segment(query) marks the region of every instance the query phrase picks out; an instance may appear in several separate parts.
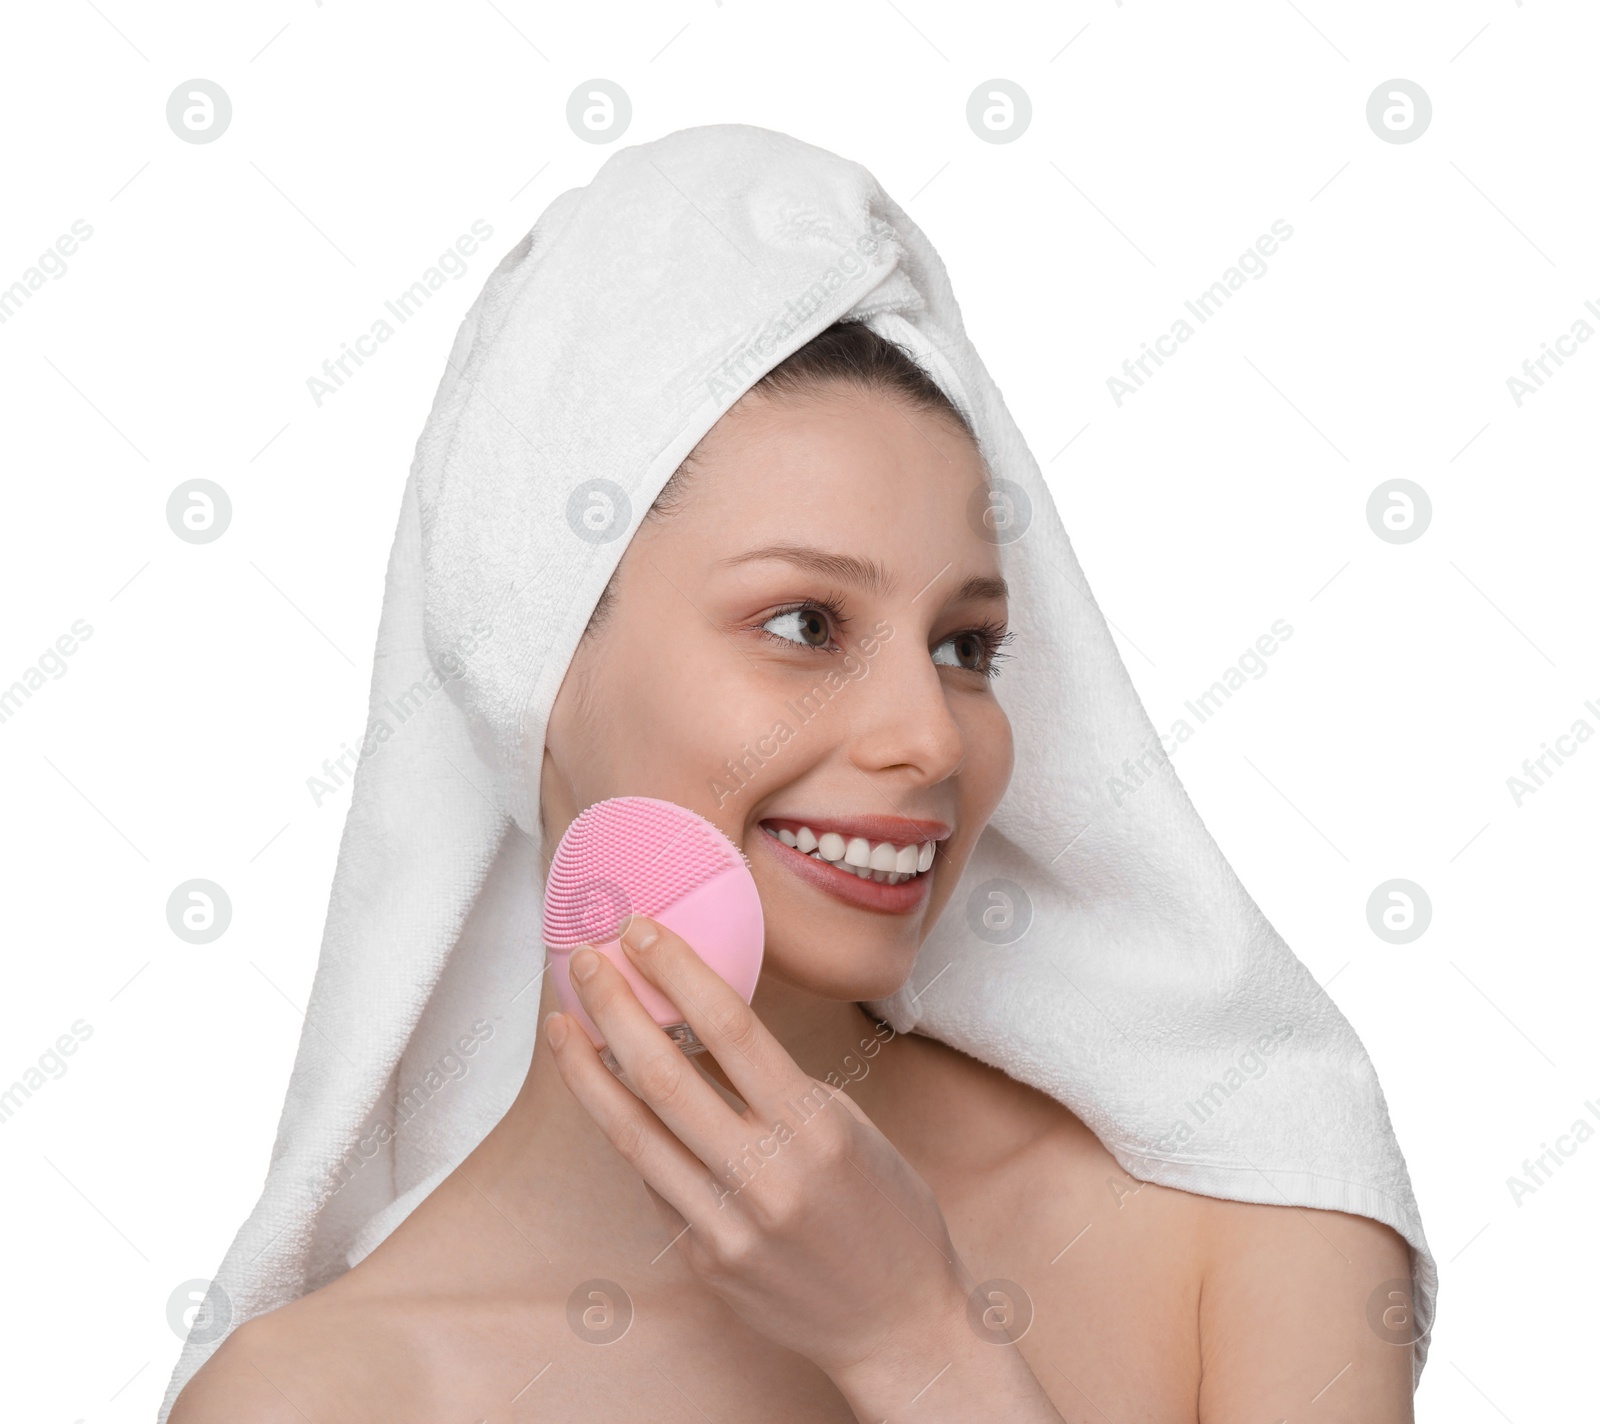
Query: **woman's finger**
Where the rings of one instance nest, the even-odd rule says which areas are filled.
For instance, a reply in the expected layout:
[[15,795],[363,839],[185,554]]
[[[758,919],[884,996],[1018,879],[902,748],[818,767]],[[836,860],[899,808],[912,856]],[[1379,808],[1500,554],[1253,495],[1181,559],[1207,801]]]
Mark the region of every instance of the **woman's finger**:
[[[573,954],[569,972],[585,1011],[598,1028],[631,1089],[657,1117],[715,1175],[746,1149],[749,1129],[741,1115],[731,1108],[645,1010],[625,977],[609,959],[590,950]],[[587,979],[579,977],[584,968],[590,972]]]
[[631,963],[676,1004],[695,1033],[726,1074],[740,1098],[751,1108],[755,1120],[767,1124],[819,1085],[802,1070],[741,997],[677,934],[649,917],[633,915],[621,938]]
[[[558,1070],[570,1090],[617,1151],[686,1223],[706,1222],[718,1204],[722,1189],[704,1164],[625,1086],[601,1062],[588,1037],[574,1019],[564,1014],[551,1014],[546,1022],[546,1033]],[[661,1036],[673,1054],[680,1052]]]

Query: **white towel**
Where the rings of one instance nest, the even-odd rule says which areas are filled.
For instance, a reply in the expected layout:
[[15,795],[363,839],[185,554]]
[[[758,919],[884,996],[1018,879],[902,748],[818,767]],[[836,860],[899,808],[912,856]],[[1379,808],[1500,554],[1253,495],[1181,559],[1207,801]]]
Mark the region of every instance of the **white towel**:
[[[858,318],[910,349],[972,421],[994,479],[1016,655],[995,687],[1016,736],[1014,778],[902,991],[873,1008],[897,1028],[933,1036],[1050,1094],[1080,1116],[1133,1177],[1216,1197],[1347,1211],[1389,1224],[1411,1244],[1417,1326],[1430,1327],[1437,1276],[1378,1081],[1357,1035],[1252,902],[1195,812],[1172,769],[1146,757],[1160,743],[1091,594],[1035,460],[967,336],[942,263],[920,230],[863,167],[773,131],[734,125],[696,128],[614,153],[587,187],[563,193],[495,270],[459,330],[404,493],[377,642],[369,716],[305,1024],[263,1193],[219,1269],[210,1303],[217,1323],[186,1342],[159,1418],[228,1328],[301,1296],[357,1263],[476,1146],[514,1100],[533,1051],[540,971],[539,776],[547,715],[591,611],[648,506],[692,446],[758,377],[837,319]],[[975,934],[968,905],[1025,904],[993,880],[1023,888],[1028,927]],[[1125,759],[1152,771],[1130,795],[1112,787]]]

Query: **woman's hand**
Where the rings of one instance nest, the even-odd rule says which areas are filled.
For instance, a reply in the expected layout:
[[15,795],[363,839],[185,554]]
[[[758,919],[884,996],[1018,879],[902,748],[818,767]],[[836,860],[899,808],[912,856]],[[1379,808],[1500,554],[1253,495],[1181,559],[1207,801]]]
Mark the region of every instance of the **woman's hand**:
[[925,1182],[846,1094],[805,1074],[742,999],[673,932],[636,915],[622,940],[637,969],[674,1002],[747,1106],[742,1114],[731,1108],[653,1021],[616,967],[590,949],[573,954],[570,973],[580,998],[638,1097],[603,1066],[580,1026],[565,1015],[550,1014],[546,1028],[562,1078],[621,1154],[641,1173],[691,1270],[757,1332],[809,1358],[837,1381],[934,1339],[948,1339],[964,1315],[967,1288],[939,1205]]

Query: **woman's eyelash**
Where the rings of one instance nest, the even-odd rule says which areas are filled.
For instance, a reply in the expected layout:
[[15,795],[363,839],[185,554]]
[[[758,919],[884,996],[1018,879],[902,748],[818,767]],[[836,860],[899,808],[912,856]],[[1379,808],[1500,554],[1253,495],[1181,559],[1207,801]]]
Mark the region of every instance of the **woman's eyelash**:
[[806,600],[779,611],[781,613],[817,609],[826,612],[837,628],[842,629],[849,624],[851,618],[845,613],[843,600],[839,596],[833,594]]
[[988,621],[950,636],[957,638],[976,635],[984,649],[983,667],[976,669],[991,679],[999,675],[999,663],[1014,655],[1000,651],[1006,645],[1013,641],[1016,632],[995,621]]
[[[987,620],[982,623],[950,634],[940,640],[939,647],[967,637],[977,638],[982,650],[982,666],[967,670],[979,672],[990,680],[998,675],[1000,662],[1012,656],[1000,650],[1014,639],[1015,633],[997,621]],[[835,634],[841,632],[851,621],[843,609],[843,601],[834,595],[810,598],[781,608],[766,617],[756,630],[772,641],[790,647],[809,646],[767,631],[764,625],[788,614],[816,611],[825,612]],[[813,648],[827,653],[838,649]]]
[[[789,647],[806,646],[767,631],[765,625],[787,615],[812,611],[821,611],[826,614],[832,631],[836,634],[848,626],[850,619],[844,611],[843,601],[834,595],[812,598],[779,608],[763,619],[755,630],[771,640]],[[816,647],[815,651],[831,651]]]

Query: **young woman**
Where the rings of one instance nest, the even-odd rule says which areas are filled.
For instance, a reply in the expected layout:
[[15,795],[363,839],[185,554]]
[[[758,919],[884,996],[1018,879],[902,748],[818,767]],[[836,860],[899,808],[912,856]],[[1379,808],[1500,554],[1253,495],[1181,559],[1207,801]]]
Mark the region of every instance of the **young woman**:
[[[687,1059],[655,1025],[612,964],[592,953],[572,956],[572,983],[621,1064],[614,1077],[542,980],[538,1037],[519,1094],[484,1138],[353,1268],[234,1329],[178,1396],[170,1424],[584,1420],[1339,1421],[1392,1424],[1411,1419],[1412,1348],[1372,1324],[1373,1293],[1412,1274],[1406,1240],[1370,1216],[1205,1196],[1131,1177],[1084,1122],[1055,1098],[930,1036],[897,1032],[863,1006],[899,992],[952,897],[1014,774],[1013,727],[997,693],[1007,661],[1038,654],[1007,634],[1012,602],[998,539],[972,512],[994,479],[971,423],[909,354],[859,321],[837,322],[767,371],[703,436],[632,535],[560,681],[543,735],[537,807],[543,865],[578,812],[613,795],[651,795],[699,810],[746,852],[767,923],[763,975],[749,1008],[670,931],[636,916],[623,939],[633,964],[676,1003],[709,1052]],[[729,757],[842,666],[810,717],[742,779],[717,778]],[[843,852],[852,841],[890,848],[904,872],[853,866]]]

